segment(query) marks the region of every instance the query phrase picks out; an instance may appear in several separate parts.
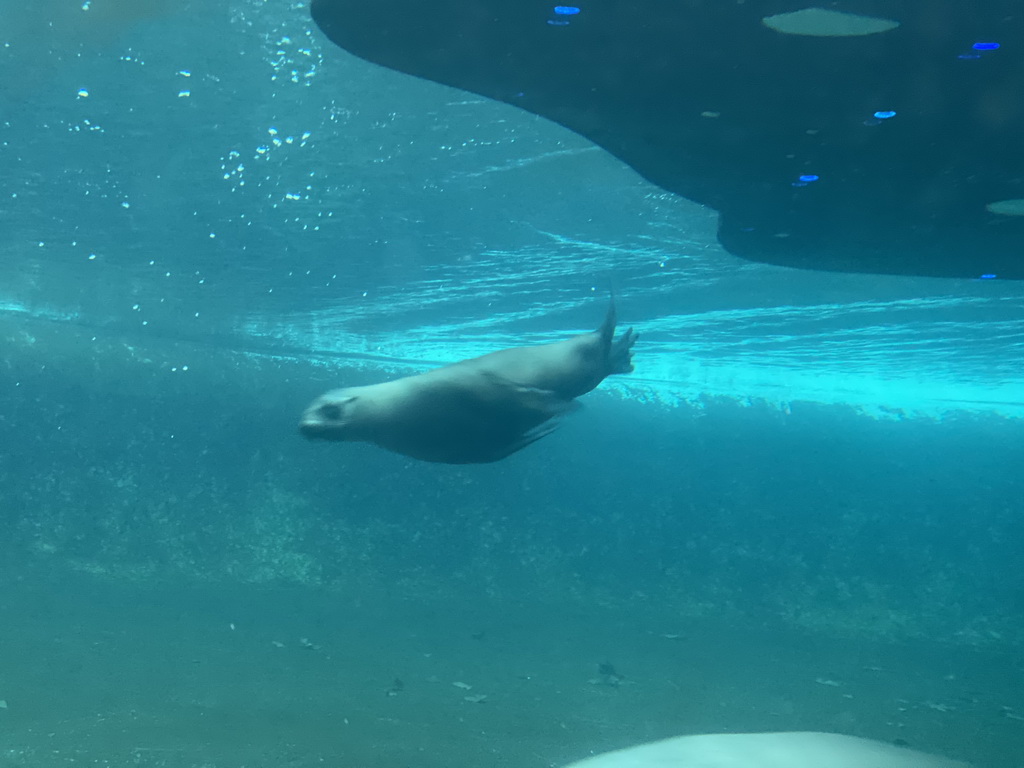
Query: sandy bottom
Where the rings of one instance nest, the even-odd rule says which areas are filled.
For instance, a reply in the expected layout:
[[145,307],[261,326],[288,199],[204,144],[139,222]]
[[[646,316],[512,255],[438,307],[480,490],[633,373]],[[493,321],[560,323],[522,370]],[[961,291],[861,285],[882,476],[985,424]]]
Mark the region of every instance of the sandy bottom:
[[[6,570],[0,601],[0,735],[0,765],[42,767],[71,765],[236,768],[331,765],[341,768],[555,767],[597,751],[685,733],[770,730],[828,730],[892,741],[973,761],[981,768],[1020,768],[1024,747],[1024,674],[1019,656],[928,644],[876,645],[670,616],[650,609],[604,608],[567,601],[565,605],[495,604],[475,598],[412,600],[400,594],[353,599],[314,590],[212,585],[157,586],[116,583],[88,576]],[[598,674],[601,663],[612,664],[622,680]]]

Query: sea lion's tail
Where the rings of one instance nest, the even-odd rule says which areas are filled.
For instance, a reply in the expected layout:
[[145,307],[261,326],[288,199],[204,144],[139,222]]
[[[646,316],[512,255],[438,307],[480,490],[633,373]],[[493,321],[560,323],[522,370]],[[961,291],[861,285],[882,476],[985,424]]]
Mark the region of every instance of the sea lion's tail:
[[634,368],[631,358],[632,352],[632,347],[638,338],[638,334],[630,327],[620,335],[618,339],[614,339],[614,335],[617,319],[614,293],[613,292],[605,319],[598,331],[607,351],[608,374],[620,374],[633,372]]

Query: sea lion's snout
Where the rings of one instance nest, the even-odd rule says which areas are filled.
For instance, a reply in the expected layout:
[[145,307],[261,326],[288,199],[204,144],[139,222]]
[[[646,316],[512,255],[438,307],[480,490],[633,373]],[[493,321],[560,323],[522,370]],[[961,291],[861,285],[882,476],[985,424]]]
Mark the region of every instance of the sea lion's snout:
[[324,429],[322,425],[315,421],[309,420],[304,417],[299,425],[299,431],[306,439],[330,439],[329,431]]
[[306,410],[300,419],[299,430],[302,435],[309,439],[317,439],[341,441],[348,439],[348,427],[350,420],[347,407],[357,398],[353,396],[343,394],[343,389],[336,392],[330,392],[316,399]]

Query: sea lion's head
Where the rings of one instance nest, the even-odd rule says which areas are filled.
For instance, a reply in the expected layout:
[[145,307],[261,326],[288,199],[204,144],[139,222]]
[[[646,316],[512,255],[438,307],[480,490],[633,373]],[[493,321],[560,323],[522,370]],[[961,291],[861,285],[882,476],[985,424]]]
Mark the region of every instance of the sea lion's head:
[[358,397],[353,388],[344,388],[330,391],[317,398],[307,407],[300,420],[299,429],[300,433],[310,439],[319,439],[337,441],[346,441],[362,439],[356,433],[357,420],[355,411]]

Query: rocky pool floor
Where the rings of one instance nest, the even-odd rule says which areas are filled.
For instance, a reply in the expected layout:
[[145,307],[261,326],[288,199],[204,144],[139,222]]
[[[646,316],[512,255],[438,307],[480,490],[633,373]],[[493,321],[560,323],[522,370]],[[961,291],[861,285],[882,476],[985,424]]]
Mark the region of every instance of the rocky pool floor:
[[568,597],[563,603],[498,603],[479,596],[344,595],[324,590],[243,585],[125,583],[97,576],[41,567],[25,573],[5,568],[0,609],[0,766],[143,766],[225,768],[336,766],[340,768],[542,768],[561,765],[595,752],[680,734],[723,731],[826,730],[892,741],[974,762],[980,768],[1019,768],[1024,750],[1024,661],[1010,649],[847,640],[710,618],[683,618],[658,608],[590,605]]

